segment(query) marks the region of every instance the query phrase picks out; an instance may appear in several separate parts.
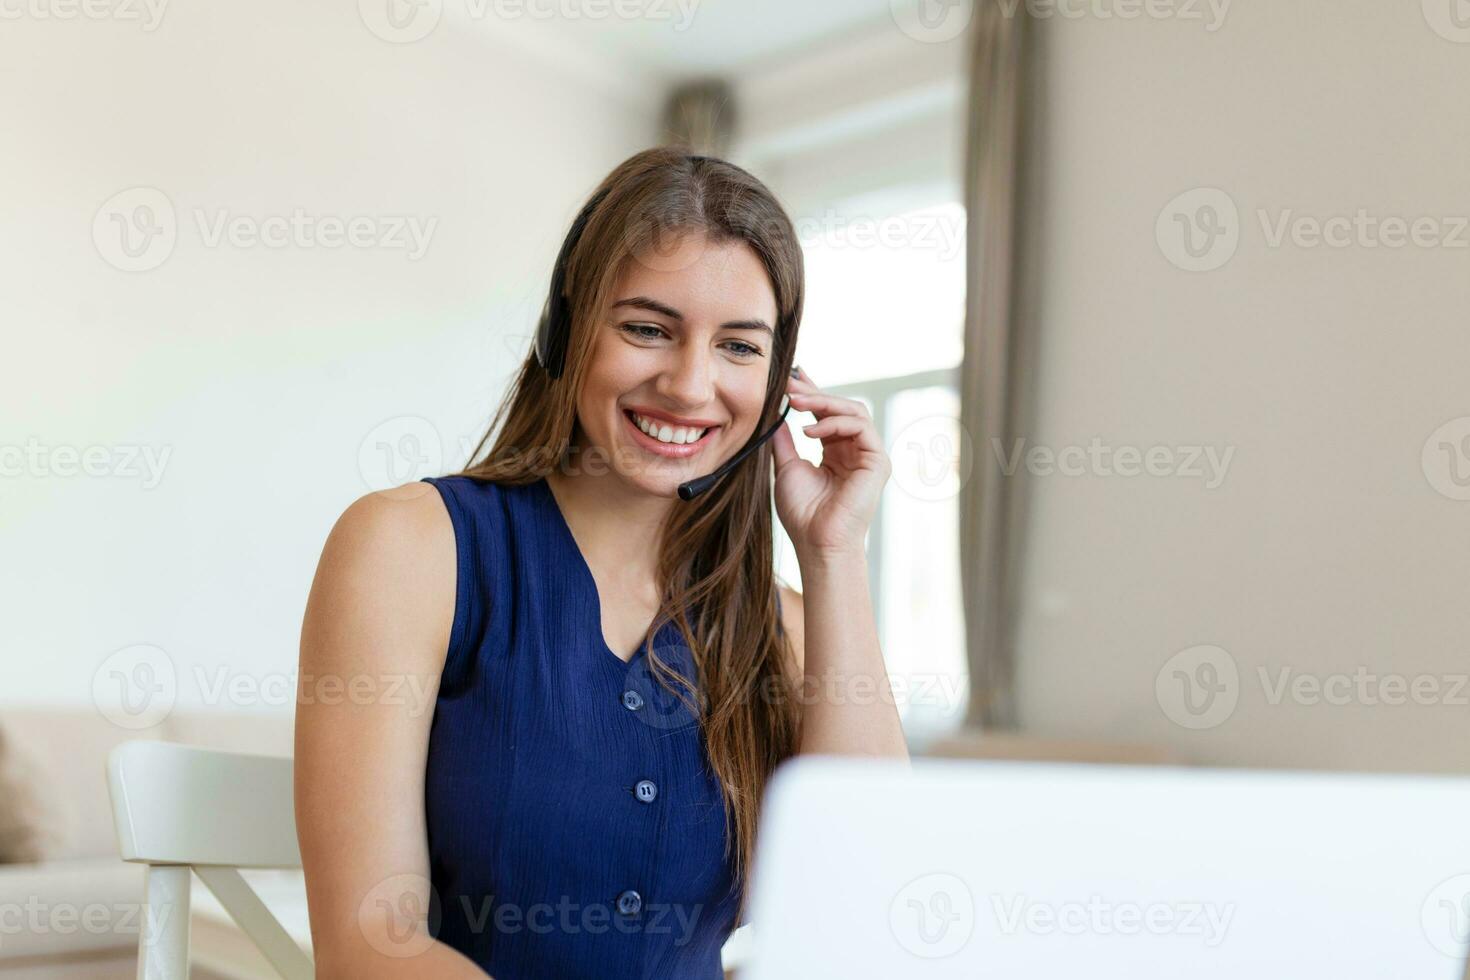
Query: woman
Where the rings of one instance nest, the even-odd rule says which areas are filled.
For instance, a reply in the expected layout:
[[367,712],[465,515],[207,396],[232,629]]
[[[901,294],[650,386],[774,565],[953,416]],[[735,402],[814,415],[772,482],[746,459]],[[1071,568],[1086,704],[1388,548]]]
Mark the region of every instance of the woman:
[[[791,363],[803,304],[802,256],[788,216],[761,182],[733,164],[662,147],[637,154],[615,169],[592,196],[566,236],[535,345],[464,472],[367,495],[348,507],[328,537],[307,606],[300,654],[303,685],[331,677],[346,696],[300,698],[296,732],[296,808],[319,977],[720,977],[720,946],[741,918],[761,794],[776,764],[797,752],[908,757],[877,641],[862,543],[891,466],[861,404],[824,394]],[[824,445],[820,467],[801,459],[785,426],[699,496],[680,500],[679,485],[714,472],[771,427],[783,398],[819,420],[804,430]],[[799,556],[804,596],[776,583],[770,510],[773,456],[775,509]]]

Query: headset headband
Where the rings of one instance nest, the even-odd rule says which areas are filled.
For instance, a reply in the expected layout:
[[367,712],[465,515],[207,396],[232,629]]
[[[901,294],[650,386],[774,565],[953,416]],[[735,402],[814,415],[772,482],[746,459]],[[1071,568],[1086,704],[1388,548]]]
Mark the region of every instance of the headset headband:
[[[565,285],[569,258],[586,227],[592,214],[607,195],[609,189],[605,188],[595,194],[584,206],[574,220],[562,245],[554,266],[546,309],[536,331],[534,349],[538,361],[552,379],[560,378],[564,370],[572,323],[570,304],[565,295]],[[690,162],[703,162],[712,159],[705,155],[686,154],[685,159]]]

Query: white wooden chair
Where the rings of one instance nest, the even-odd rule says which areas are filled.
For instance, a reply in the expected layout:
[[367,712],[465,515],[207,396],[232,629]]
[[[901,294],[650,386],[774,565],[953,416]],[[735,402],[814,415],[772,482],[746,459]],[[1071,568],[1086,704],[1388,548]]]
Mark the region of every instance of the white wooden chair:
[[240,868],[300,868],[301,861],[294,823],[292,759],[228,753],[157,741],[130,741],[115,747],[108,759],[108,780],[115,827],[123,861],[145,864],[145,910],[140,929],[137,980],[185,980],[189,975],[189,948],[191,871],[201,879],[243,931],[285,980],[310,980],[315,975],[312,960],[289,935],[239,873]]

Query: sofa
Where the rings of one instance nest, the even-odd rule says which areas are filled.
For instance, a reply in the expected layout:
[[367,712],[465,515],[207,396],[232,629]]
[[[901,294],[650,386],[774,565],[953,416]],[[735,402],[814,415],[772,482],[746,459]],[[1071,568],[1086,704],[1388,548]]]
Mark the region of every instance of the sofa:
[[[290,712],[192,712],[177,710],[153,727],[135,731],[116,726],[89,705],[82,707],[0,707],[0,861],[0,916],[0,980],[130,980],[134,977],[143,886],[142,868],[121,862],[112,823],[106,776],[106,758],[114,745],[133,739],[160,739],[228,751],[291,756],[294,723]],[[194,970],[195,978],[210,980],[208,970]],[[198,884],[195,900],[206,890]]]

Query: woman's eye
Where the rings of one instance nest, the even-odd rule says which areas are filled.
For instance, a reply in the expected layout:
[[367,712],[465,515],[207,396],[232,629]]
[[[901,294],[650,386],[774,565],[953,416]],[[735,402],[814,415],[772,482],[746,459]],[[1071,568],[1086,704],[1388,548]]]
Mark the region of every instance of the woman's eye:
[[[659,326],[643,323],[624,323],[617,328],[623,332],[638,339],[647,340],[657,339],[664,336],[664,331]],[[741,359],[748,359],[762,355],[760,349],[741,341],[730,341],[724,346]]]

